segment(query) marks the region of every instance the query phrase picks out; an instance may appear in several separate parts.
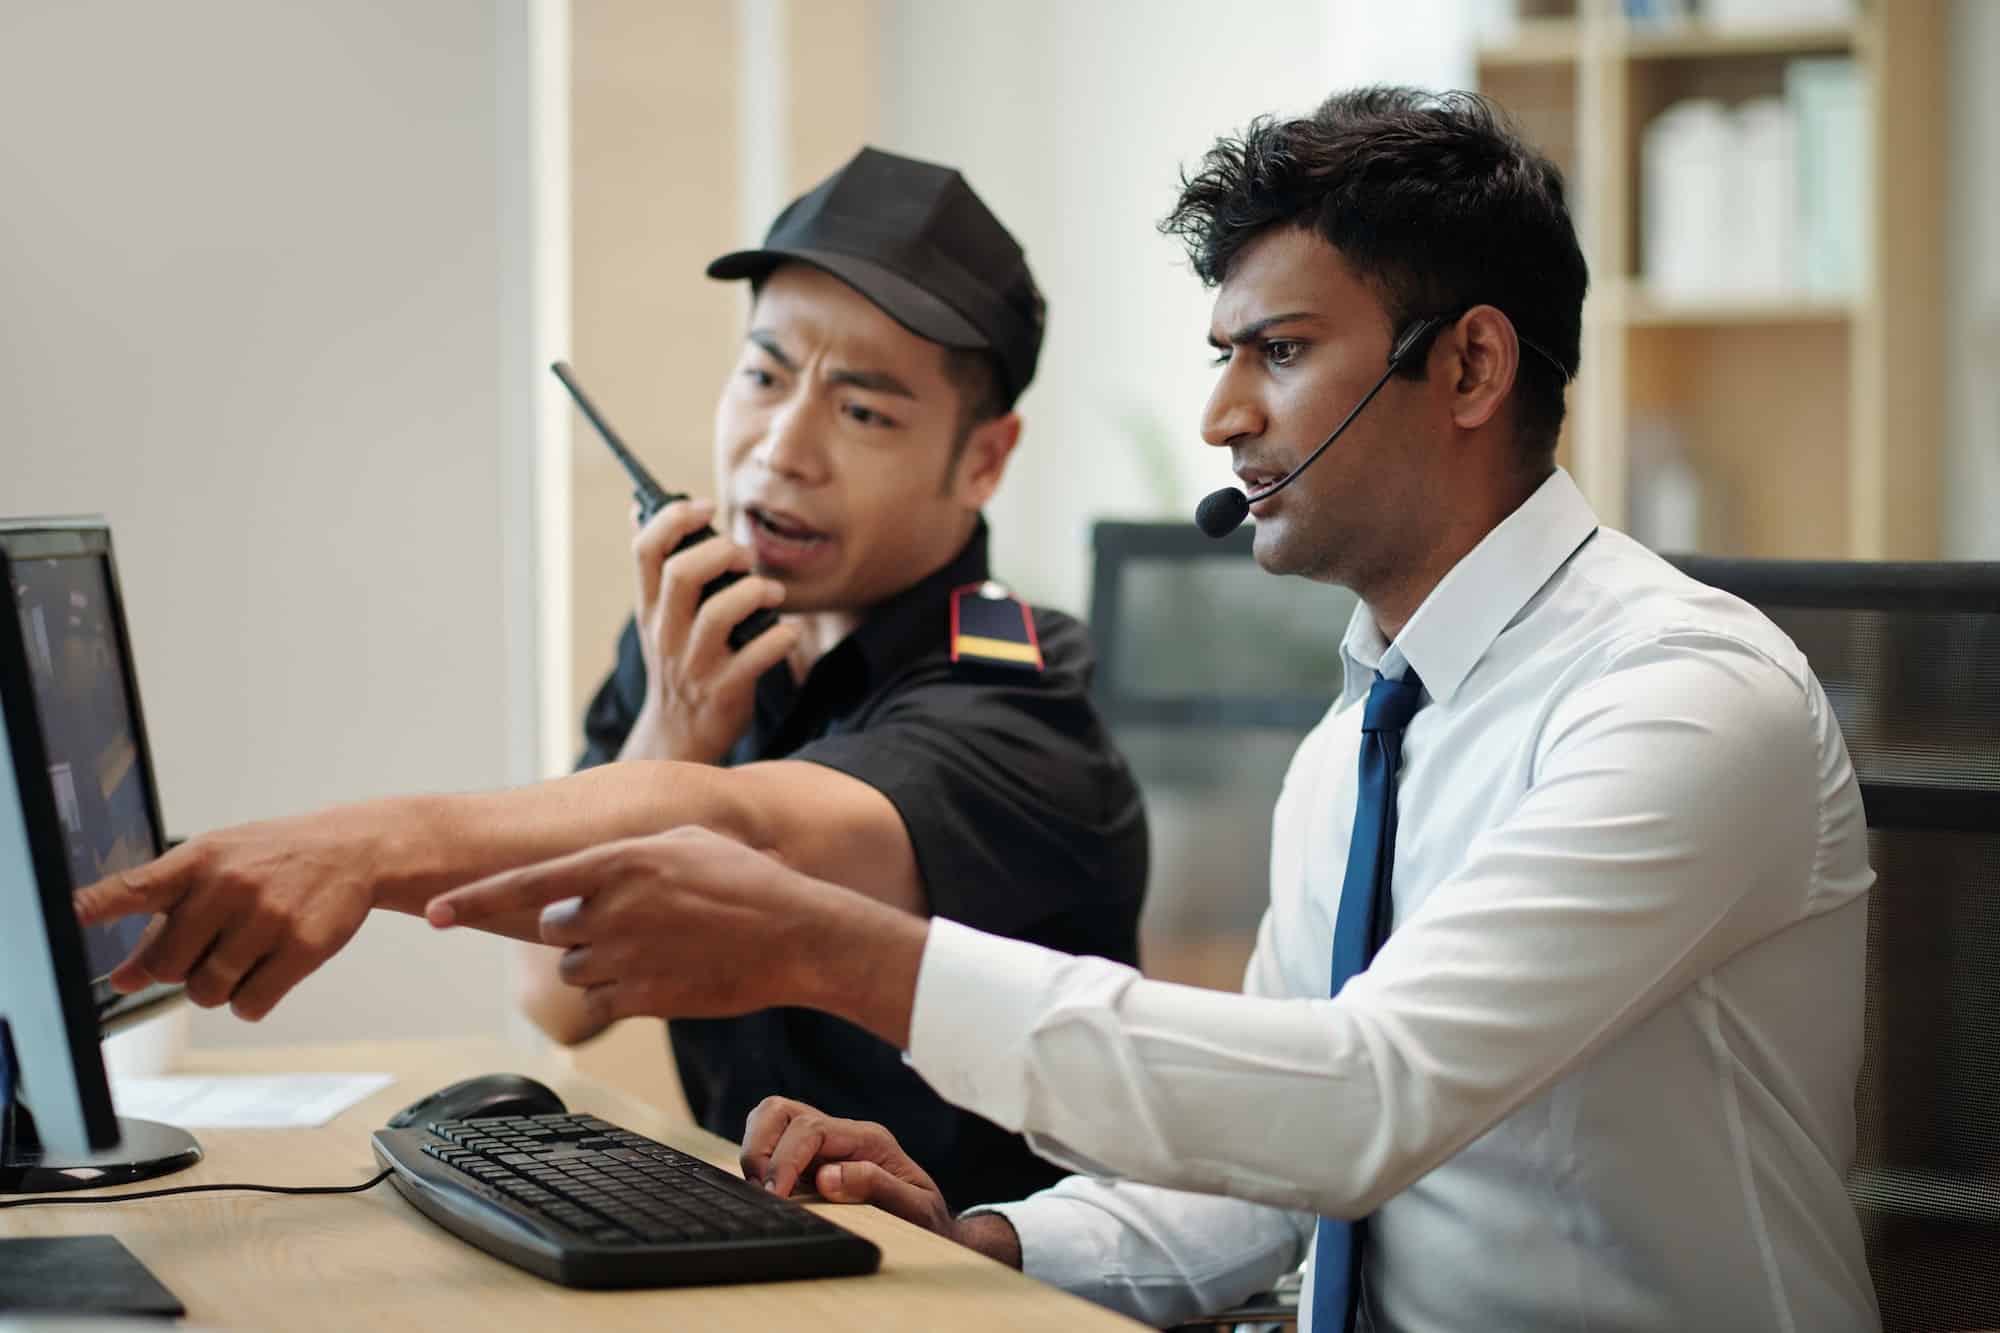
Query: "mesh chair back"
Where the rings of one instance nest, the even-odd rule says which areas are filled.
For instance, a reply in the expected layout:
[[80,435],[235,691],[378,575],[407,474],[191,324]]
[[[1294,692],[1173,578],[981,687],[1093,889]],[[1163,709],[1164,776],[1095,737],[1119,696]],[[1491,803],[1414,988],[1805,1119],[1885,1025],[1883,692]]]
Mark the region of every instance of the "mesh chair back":
[[1860,1213],[1886,1330],[2000,1328],[2000,565],[1745,561],[1684,557],[1674,561],[1695,578],[1744,598],[1778,623],[1806,653],[1839,718],[1862,788],[1877,879],[1870,903],[1865,1052],[1857,1093],[1857,1155],[1848,1186]]

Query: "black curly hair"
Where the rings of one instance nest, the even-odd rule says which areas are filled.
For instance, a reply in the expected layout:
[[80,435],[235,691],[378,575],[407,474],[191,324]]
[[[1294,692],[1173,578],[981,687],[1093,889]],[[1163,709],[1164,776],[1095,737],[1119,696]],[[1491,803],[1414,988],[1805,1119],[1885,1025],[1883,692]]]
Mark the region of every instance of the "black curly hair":
[[[1159,228],[1184,242],[1197,275],[1209,287],[1223,282],[1244,246],[1274,226],[1315,230],[1378,289],[1390,318],[1392,337],[1415,319],[1489,303],[1506,314],[1533,355],[1523,355],[1516,383],[1516,422],[1523,446],[1536,458],[1552,453],[1564,418],[1564,388],[1579,366],[1582,303],[1589,281],[1557,166],[1522,140],[1499,109],[1478,94],[1382,86],[1337,93],[1308,116],[1294,119],[1257,118],[1238,136],[1218,139],[1192,177],[1183,171],[1180,197]],[[1413,358],[1403,372],[1421,378],[1422,358]]]

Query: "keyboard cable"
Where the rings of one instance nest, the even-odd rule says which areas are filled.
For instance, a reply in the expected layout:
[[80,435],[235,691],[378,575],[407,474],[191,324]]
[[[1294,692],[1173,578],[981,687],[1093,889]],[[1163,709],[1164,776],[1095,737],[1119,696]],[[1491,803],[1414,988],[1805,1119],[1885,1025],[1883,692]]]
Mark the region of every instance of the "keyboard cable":
[[83,1197],[55,1196],[0,1201],[0,1209],[63,1204],[81,1205],[114,1203],[204,1192],[243,1191],[293,1195],[327,1195],[360,1193],[378,1186],[392,1174],[392,1169],[385,1169],[364,1183],[345,1186],[284,1186],[238,1183],[223,1183],[166,1188],[114,1195]]
[[[362,1184],[343,1186],[281,1186],[241,1183],[223,1183],[165,1188],[115,1195],[35,1197],[0,1201],[0,1209],[66,1204],[77,1205],[106,1204],[204,1192],[241,1191],[296,1195],[322,1195],[361,1193],[373,1188],[392,1175],[389,1167]],[[17,1077],[4,1032],[0,1032],[0,1128],[10,1132],[0,1135],[0,1159],[11,1149],[12,1112]]]

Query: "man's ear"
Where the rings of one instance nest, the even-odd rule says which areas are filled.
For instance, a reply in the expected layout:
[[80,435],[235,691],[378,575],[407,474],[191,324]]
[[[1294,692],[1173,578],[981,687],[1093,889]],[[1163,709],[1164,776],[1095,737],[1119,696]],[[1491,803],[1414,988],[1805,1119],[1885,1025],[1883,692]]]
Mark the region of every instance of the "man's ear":
[[1452,387],[1454,424],[1463,429],[1476,429],[1486,424],[1506,400],[1513,387],[1519,368],[1520,345],[1511,321],[1493,305],[1477,305],[1467,312],[1441,342],[1446,355],[1445,379]]
[[1001,481],[1007,464],[1019,439],[1023,424],[1019,412],[1011,412],[979,422],[972,427],[962,447],[949,488],[956,499],[967,509],[983,509]]

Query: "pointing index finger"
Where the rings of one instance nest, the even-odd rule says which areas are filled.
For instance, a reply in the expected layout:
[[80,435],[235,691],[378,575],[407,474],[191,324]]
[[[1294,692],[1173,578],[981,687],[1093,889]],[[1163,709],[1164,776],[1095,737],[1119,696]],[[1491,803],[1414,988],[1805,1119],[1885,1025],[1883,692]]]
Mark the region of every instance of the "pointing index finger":
[[425,918],[436,928],[479,925],[499,916],[546,907],[566,899],[587,898],[597,889],[596,876],[589,873],[591,860],[602,855],[601,849],[594,849],[502,872],[432,898],[426,907]]
[[192,858],[177,850],[146,864],[115,873],[74,893],[73,903],[81,925],[96,926],[140,913],[158,913],[170,910],[193,888],[194,876]]

